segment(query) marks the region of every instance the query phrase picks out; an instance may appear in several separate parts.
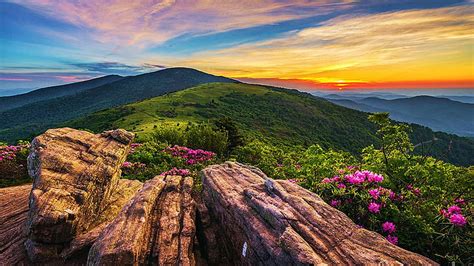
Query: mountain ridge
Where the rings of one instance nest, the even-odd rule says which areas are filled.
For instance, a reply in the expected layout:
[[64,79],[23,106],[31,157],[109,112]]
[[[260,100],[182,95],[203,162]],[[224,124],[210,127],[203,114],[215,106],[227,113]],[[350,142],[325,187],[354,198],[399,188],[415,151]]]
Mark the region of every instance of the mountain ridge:
[[32,103],[40,101],[52,99],[69,95],[75,94],[79,92],[97,87],[123,79],[124,77],[117,75],[108,75],[88,80],[61,85],[47,87],[38,89],[25,93],[16,95],[0,97],[0,112],[12,109],[26,105]]
[[138,101],[205,83],[214,82],[228,82],[237,83],[238,81],[224,77],[216,76],[194,69],[178,67],[180,68],[169,68],[149,73],[128,77],[87,90],[85,90],[73,95],[69,95],[35,102],[19,107],[1,112],[0,115],[0,136],[2,136],[2,140],[10,141],[21,138],[26,138],[62,122],[82,116],[98,110],[121,105]]

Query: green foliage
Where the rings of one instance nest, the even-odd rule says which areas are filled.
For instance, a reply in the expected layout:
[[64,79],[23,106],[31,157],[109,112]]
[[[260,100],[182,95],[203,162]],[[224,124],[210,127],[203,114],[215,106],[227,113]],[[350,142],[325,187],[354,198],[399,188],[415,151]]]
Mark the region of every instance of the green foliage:
[[219,130],[227,132],[228,138],[227,155],[228,155],[238,147],[242,146],[244,143],[244,138],[240,131],[237,124],[229,117],[225,117],[215,121],[214,123]]
[[215,152],[220,155],[222,155],[228,151],[229,144],[228,141],[227,132],[207,124],[190,124],[184,129],[177,127],[162,127],[155,129],[152,135],[154,140],[158,142],[166,143],[171,146],[174,145],[187,146],[191,148],[202,149]]
[[[152,134],[155,128],[166,127],[179,123],[185,125],[190,122],[210,123],[227,131],[230,151],[242,144],[240,140],[249,140],[258,139],[275,146],[300,146],[307,147],[316,144],[325,149],[343,150],[357,156],[363,148],[372,145],[378,149],[381,144],[376,134],[376,126],[368,121],[367,114],[338,106],[309,94],[291,90],[243,84],[219,83],[206,84],[128,105],[98,112],[71,122],[68,125],[78,128],[91,128],[96,132],[119,127],[136,132],[141,140]],[[448,134],[433,131],[425,127],[412,125],[413,131],[409,135],[414,144],[426,143],[415,148],[415,153],[423,155],[431,155],[449,162],[461,165],[474,164],[474,157],[470,156],[474,151],[474,141]]]
[[228,147],[228,137],[226,131],[217,130],[216,128],[206,124],[201,124],[188,127],[185,133],[186,137],[186,146],[193,148],[198,148],[215,152],[220,155],[223,155],[226,151]]
[[187,140],[187,136],[183,133],[183,130],[177,127],[161,127],[155,129],[152,135],[154,140],[158,142],[166,143],[169,145],[179,145],[183,146],[186,145]]

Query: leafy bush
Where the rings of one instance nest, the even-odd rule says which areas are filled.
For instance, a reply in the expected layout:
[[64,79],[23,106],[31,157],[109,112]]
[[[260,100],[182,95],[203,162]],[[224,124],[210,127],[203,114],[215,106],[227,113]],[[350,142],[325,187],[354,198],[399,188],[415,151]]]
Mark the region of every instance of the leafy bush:
[[29,143],[24,141],[19,141],[18,145],[8,145],[0,143],[0,187],[4,187],[23,184],[32,181],[28,176],[27,169],[27,159],[29,147]]

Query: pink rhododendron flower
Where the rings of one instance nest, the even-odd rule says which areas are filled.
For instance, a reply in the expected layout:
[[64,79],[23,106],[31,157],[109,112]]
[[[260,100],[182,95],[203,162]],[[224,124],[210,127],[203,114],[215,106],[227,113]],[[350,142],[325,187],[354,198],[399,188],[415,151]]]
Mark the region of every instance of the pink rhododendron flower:
[[466,218],[461,214],[452,214],[450,218],[450,222],[454,225],[462,227],[463,226],[467,223]]
[[379,198],[380,194],[379,190],[377,189],[371,189],[373,190],[369,190],[369,193],[373,199],[377,200]]
[[164,150],[163,151],[177,157],[180,157],[186,160],[186,163],[191,165],[211,160],[215,157],[216,154],[212,152],[199,149],[194,150],[186,147],[176,145],[172,147],[169,147]]
[[331,183],[331,179],[327,178],[325,178],[320,182],[325,183]]
[[398,243],[398,237],[392,235],[388,235],[386,238],[389,242],[395,245],[399,244]]
[[341,201],[339,200],[331,200],[330,205],[334,207],[338,207],[341,203]]
[[176,175],[180,176],[185,177],[190,175],[190,171],[187,169],[183,169],[173,168],[160,174],[160,176]]
[[122,166],[124,168],[128,168],[132,167],[132,163],[127,161],[123,163]]
[[448,218],[450,215],[451,214],[447,211],[448,210],[442,209],[441,208],[440,213],[443,217]]
[[396,227],[394,223],[387,221],[382,224],[382,229],[385,233],[386,232],[390,234],[395,232],[396,231]]
[[340,189],[342,189],[346,188],[346,185],[342,184],[344,183],[340,183],[336,186]]
[[460,207],[456,205],[453,205],[448,208],[448,212],[451,214],[457,214],[461,213],[461,209]]
[[465,200],[463,198],[459,198],[455,200],[455,203],[458,204],[462,205],[465,204]]
[[422,191],[418,188],[413,189],[412,191],[416,196],[420,196],[421,192]]
[[368,208],[369,212],[374,213],[379,213],[380,211],[381,205],[375,202],[371,202],[368,206]]

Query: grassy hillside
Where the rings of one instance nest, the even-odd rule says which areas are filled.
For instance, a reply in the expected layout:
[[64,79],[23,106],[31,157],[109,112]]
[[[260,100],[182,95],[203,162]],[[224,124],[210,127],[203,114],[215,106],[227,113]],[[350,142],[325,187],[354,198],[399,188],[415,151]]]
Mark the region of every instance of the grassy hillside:
[[32,103],[65,96],[74,94],[110,83],[123,79],[123,77],[116,75],[109,75],[102,77],[93,79],[64,85],[48,87],[36,90],[23,94],[11,96],[0,97],[0,112],[18,107]]
[[[206,122],[226,116],[232,118],[243,132],[249,137],[263,138],[274,144],[295,145],[307,146],[316,142],[324,147],[329,147],[348,151],[355,154],[368,145],[377,143],[374,125],[367,120],[367,114],[338,106],[327,101],[307,94],[296,91],[243,84],[232,84],[214,83],[207,84],[120,107],[104,110],[65,124],[77,128],[89,129],[97,132],[107,129],[120,127],[137,132],[140,138],[144,138],[156,128],[162,125],[183,126],[190,122]],[[436,139],[431,146],[429,142],[418,147],[443,160],[463,165],[474,164],[473,159],[467,154],[474,153],[474,142],[467,139],[442,133],[433,133],[429,128],[413,125],[414,131],[411,137],[415,143]],[[447,149],[451,142],[451,150]]]
[[237,82],[234,80],[208,74],[197,70],[186,68],[171,68],[159,71],[136,76],[129,77],[72,95],[37,102],[9,110],[0,113],[0,140],[7,141],[12,141],[23,138],[28,138],[48,128],[56,126],[62,122],[83,116],[99,110],[134,102],[210,82]]

